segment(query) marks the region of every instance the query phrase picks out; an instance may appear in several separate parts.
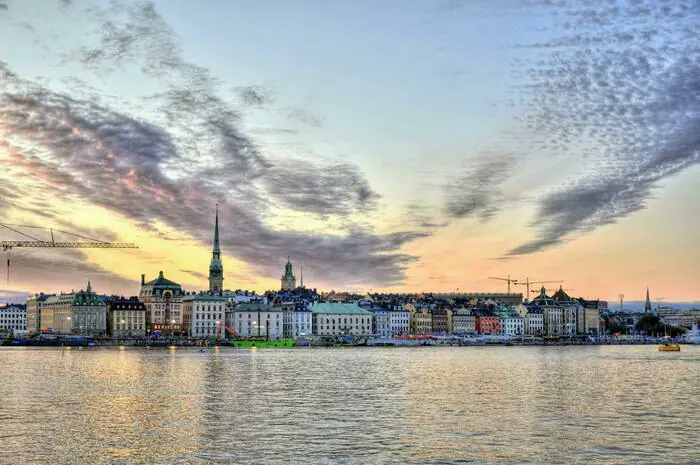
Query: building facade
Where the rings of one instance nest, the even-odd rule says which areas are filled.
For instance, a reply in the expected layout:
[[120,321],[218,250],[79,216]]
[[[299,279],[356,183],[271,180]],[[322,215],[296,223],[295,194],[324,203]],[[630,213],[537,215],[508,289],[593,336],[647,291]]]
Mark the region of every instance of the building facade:
[[392,337],[399,336],[407,335],[410,333],[409,312],[400,305],[394,305],[391,311],[390,317],[391,331]]
[[373,314],[372,323],[372,333],[376,338],[385,340],[393,337],[391,325],[391,310],[387,308],[375,305],[373,305],[368,308],[364,307],[364,308]]
[[187,329],[187,334],[191,337],[197,339],[213,338],[222,339],[227,339],[226,323],[225,319],[228,299],[218,294],[193,294],[184,296],[182,300],[182,309],[184,325]]
[[432,315],[428,307],[421,307],[410,313],[411,334],[419,335],[432,333]]
[[542,310],[543,318],[543,336],[559,336],[564,334],[565,316],[564,308],[553,299],[546,295],[546,289],[542,286],[540,295],[536,298],[532,300],[531,305]]
[[372,334],[372,324],[373,316],[372,312],[368,311],[353,303],[316,303],[311,307],[312,315],[313,335],[326,336],[368,336]]
[[452,317],[452,333],[461,335],[468,334],[472,334],[476,332],[476,320],[474,315],[472,315],[471,311],[465,308],[460,308],[455,310]]
[[542,336],[544,332],[544,323],[543,314],[542,310],[537,307],[533,306],[534,307],[529,307],[524,319],[524,331],[526,335],[533,336]]
[[500,305],[497,312],[499,317],[501,333],[506,335],[515,336],[520,336],[525,334],[524,327],[524,319],[511,305]]
[[106,305],[93,291],[89,282],[86,290],[73,293],[48,296],[41,304],[40,327],[41,332],[53,332],[63,334],[76,334],[92,336],[104,336],[107,332],[107,310]]
[[24,334],[28,333],[27,314],[27,304],[8,304],[6,305],[0,306],[0,330],[11,332],[15,334]]
[[27,330],[29,334],[38,334],[41,330],[41,308],[43,304],[49,296],[42,293],[40,294],[36,294],[28,299],[26,304],[27,308]]
[[291,309],[284,310],[283,314],[284,322],[284,338],[295,338],[301,336],[307,336],[311,335],[313,331],[312,326],[312,310],[302,303],[298,303]]
[[284,322],[282,309],[268,304],[258,303],[241,303],[233,309],[234,323],[234,329],[240,337],[263,337],[271,341],[284,339]]
[[158,278],[145,283],[145,275],[142,275],[141,288],[139,299],[146,306],[146,328],[147,334],[152,334],[179,335],[186,334],[188,329],[184,324],[184,316],[182,312],[182,304],[183,292],[180,285],[165,278],[163,272],[160,270]]
[[140,338],[146,336],[146,306],[135,297],[128,299],[114,299],[109,302],[108,307],[108,331],[113,337],[122,338]]
[[442,306],[438,306],[437,308],[433,309],[431,313],[432,319],[431,323],[432,327],[432,333],[439,334],[444,334],[452,332],[452,313],[451,309],[446,308]]
[[477,333],[482,334],[498,334],[501,332],[500,321],[499,317],[494,312],[487,310],[474,310],[475,318],[475,328]]

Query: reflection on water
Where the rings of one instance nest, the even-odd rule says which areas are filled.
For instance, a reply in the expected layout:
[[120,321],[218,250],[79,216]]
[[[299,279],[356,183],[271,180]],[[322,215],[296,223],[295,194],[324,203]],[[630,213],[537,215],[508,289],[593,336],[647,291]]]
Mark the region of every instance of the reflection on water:
[[698,463],[700,347],[684,346],[682,353],[659,353],[654,346],[622,347],[481,347],[457,348],[235,350],[201,353],[194,350],[92,350],[0,349],[0,463],[57,464],[97,464],[332,463],[355,464],[382,463],[610,463]]

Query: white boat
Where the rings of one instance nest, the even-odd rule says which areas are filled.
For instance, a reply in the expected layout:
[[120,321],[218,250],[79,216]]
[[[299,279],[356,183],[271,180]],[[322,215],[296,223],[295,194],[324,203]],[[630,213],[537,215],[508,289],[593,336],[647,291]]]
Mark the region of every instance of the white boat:
[[696,323],[690,331],[685,334],[684,342],[691,344],[700,344],[700,323]]

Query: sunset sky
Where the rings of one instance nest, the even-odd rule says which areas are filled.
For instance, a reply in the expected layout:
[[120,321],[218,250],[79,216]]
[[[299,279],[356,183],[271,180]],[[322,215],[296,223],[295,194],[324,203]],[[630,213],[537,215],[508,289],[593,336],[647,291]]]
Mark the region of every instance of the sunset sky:
[[[700,4],[695,0],[656,1],[434,0],[333,1],[311,0],[160,1],[0,0],[0,223],[51,227],[99,239],[136,242],[137,250],[13,249],[10,284],[0,284],[0,300],[15,293],[80,289],[90,279],[96,292],[136,295],[142,273],[152,280],[160,270],[189,290],[206,289],[216,205],[218,201],[226,289],[276,289],[288,255],[298,274],[302,262],[306,287],[360,291],[506,291],[506,283],[488,279],[489,275],[561,281],[570,294],[592,298],[642,300],[648,285],[654,300],[700,302]],[[0,230],[0,240],[20,239],[16,233]],[[25,233],[46,238],[48,233],[24,228]]]

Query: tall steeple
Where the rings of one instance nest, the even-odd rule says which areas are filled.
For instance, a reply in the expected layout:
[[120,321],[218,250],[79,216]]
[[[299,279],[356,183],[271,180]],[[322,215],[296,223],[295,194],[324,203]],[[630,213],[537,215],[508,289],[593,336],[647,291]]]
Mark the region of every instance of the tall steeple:
[[650,299],[648,285],[647,287],[646,294],[645,309],[645,313],[652,313],[652,309]]
[[285,272],[281,279],[281,291],[290,290],[294,290],[296,287],[296,279],[293,273],[293,269],[289,256],[288,260],[285,266]]
[[214,242],[209,271],[209,291],[218,293],[223,290],[223,265],[221,259],[221,254],[219,238],[218,206],[217,202],[216,207],[215,221]]
[[300,287],[303,288],[304,288],[303,273],[303,263],[299,266],[301,267],[300,276],[300,282],[301,280]]
[[87,287],[87,293],[91,293],[92,291],[90,280],[88,280]]

